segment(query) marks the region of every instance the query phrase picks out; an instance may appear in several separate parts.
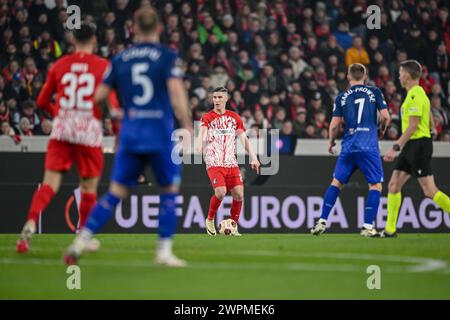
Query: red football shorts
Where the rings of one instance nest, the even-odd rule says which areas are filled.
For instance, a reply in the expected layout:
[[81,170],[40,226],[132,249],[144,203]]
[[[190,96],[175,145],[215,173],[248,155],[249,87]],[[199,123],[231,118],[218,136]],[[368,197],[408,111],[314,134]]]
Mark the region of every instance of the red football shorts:
[[243,185],[243,180],[240,171],[239,167],[228,168],[222,167],[210,167],[207,171],[211,184],[214,189],[217,187],[221,187],[225,186],[229,192],[231,190],[236,186]]
[[103,152],[101,147],[92,147],[61,141],[50,139],[48,144],[45,162],[45,169],[55,171],[69,171],[74,160],[79,174],[81,178],[100,177],[103,169]]

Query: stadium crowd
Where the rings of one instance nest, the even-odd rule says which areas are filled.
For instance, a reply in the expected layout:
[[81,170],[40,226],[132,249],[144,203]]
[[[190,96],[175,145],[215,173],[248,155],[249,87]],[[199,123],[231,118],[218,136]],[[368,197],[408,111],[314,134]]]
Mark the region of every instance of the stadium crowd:
[[[252,134],[257,135],[259,129],[271,128],[280,129],[282,135],[304,138],[327,138],[333,102],[339,91],[347,89],[346,68],[352,63],[358,62],[367,66],[369,73],[369,83],[381,88],[395,121],[389,126],[384,139],[396,140],[401,132],[399,109],[405,94],[398,80],[399,63],[407,59],[416,59],[425,66],[421,82],[430,99],[436,126],[434,140],[450,141],[450,76],[449,69],[450,37],[449,8],[446,0],[410,0],[374,1],[381,9],[381,28],[371,30],[366,27],[368,0],[329,0],[325,1],[287,0],[266,1],[248,0],[183,0],[179,1],[121,0],[70,1],[64,0],[0,0],[0,112],[1,134],[13,136],[19,142],[20,136],[48,135],[52,128],[51,116],[35,107],[36,98],[45,80],[46,70],[62,55],[73,52],[72,35],[64,26],[68,16],[66,9],[71,3],[80,5],[83,19],[96,23],[98,34],[98,54],[109,58],[126,48],[133,40],[132,15],[138,6],[153,5],[159,10],[163,24],[161,41],[179,52],[185,67],[185,80],[194,119],[198,120],[211,106],[211,87],[227,86],[231,97],[228,107],[241,115]],[[114,135],[111,119],[104,118],[104,132],[106,136]]]

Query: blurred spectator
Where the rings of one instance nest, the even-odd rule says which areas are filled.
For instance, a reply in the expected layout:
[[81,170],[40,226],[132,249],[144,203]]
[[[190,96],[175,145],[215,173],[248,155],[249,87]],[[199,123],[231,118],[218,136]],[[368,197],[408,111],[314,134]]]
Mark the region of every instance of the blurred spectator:
[[293,70],[294,76],[294,78],[298,78],[308,65],[302,58],[301,55],[302,53],[299,48],[292,46],[289,50],[289,62],[291,65]]
[[40,124],[40,119],[37,113],[36,112],[36,106],[35,102],[31,100],[26,100],[28,101],[24,101],[21,107],[21,110],[17,110],[14,115],[13,121],[16,126],[20,126],[20,123],[24,118],[28,120],[28,126],[32,129],[30,130],[37,129]]
[[281,129],[281,134],[284,135],[293,135],[294,133],[293,128],[293,124],[290,120],[287,120],[283,121]]
[[9,122],[7,121],[1,121],[1,134],[4,135],[10,136],[12,137],[16,135],[17,134],[13,128],[11,127]]
[[345,50],[346,50],[352,46],[353,37],[352,36],[349,31],[349,25],[347,21],[341,20],[338,24],[337,29],[333,34],[336,39],[339,46]]
[[214,19],[209,15],[205,15],[203,23],[199,23],[198,27],[197,27],[199,35],[199,40],[202,45],[205,45],[207,41],[212,37],[210,36],[214,36],[216,37],[218,42],[221,43],[225,43],[227,40],[226,36],[218,25],[216,25]]
[[390,125],[388,129],[387,130],[387,139],[390,140],[395,141],[399,138],[400,134],[400,132],[399,128],[395,125]]
[[403,47],[408,53],[408,58],[417,60],[422,63],[425,63],[426,61],[427,50],[429,50],[428,46],[425,40],[421,35],[421,30],[417,24],[413,24],[409,30],[409,33],[403,39]]
[[303,138],[305,136],[305,132],[307,124],[306,119],[307,121],[307,114],[305,110],[300,110],[297,112],[297,116],[293,124],[294,131],[295,135],[299,138]]
[[214,87],[220,87],[225,86],[229,79],[229,77],[223,65],[219,64],[217,64],[214,68],[211,75],[211,85]]
[[254,124],[256,124],[257,125],[259,129],[265,129],[269,128],[269,123],[267,119],[265,117],[262,111],[263,110],[256,110],[254,113]]
[[361,37],[359,36],[355,36],[352,43],[353,44],[351,48],[347,49],[345,56],[345,61],[347,66],[350,66],[351,64],[358,63],[365,65],[369,65],[370,61],[368,54],[366,50],[363,46],[363,42]]
[[443,129],[450,129],[450,112],[442,107],[442,101],[440,97],[436,95],[433,95],[431,99],[431,110],[434,115],[439,115],[442,120],[442,125]]
[[113,123],[111,118],[108,117],[104,119],[103,124],[104,129],[103,131],[103,135],[106,137],[110,136],[114,136]]
[[46,118],[43,118],[38,129],[36,131],[35,129],[35,134],[38,135],[45,135],[49,136],[51,133],[53,127],[52,125],[52,121]]
[[0,122],[6,122],[10,123],[12,119],[12,116],[10,112],[9,108],[6,104],[6,102],[2,99],[0,99]]
[[447,131],[442,132],[440,139],[440,141],[446,142],[450,142],[450,132],[449,130],[445,130]]
[[20,119],[19,124],[17,128],[19,132],[20,135],[25,136],[32,136],[33,134],[33,127],[30,122],[28,118],[24,117]]
[[287,119],[286,118],[286,111],[282,108],[278,108],[275,112],[275,114],[272,120],[271,127],[273,129],[277,129],[281,130],[283,127],[284,123]]
[[[132,23],[133,13],[139,5],[156,7],[162,18],[161,42],[179,52],[185,73],[184,86],[188,92],[191,110],[197,120],[211,107],[211,87],[226,86],[230,93],[229,108],[240,113],[247,128],[253,128],[254,134],[259,134],[259,128],[278,128],[299,137],[327,139],[327,128],[331,115],[332,105],[338,93],[348,88],[347,66],[357,61],[368,66],[369,84],[381,87],[394,120],[385,136],[386,139],[397,139],[400,133],[400,108],[406,94],[398,79],[399,64],[408,59],[417,59],[425,66],[421,84],[429,95],[438,133],[434,139],[447,140],[448,128],[450,77],[449,65],[450,31],[448,8],[445,1],[399,0],[375,2],[381,7],[381,29],[367,30],[365,13],[368,1],[216,1],[103,0],[80,3],[84,19],[96,23],[99,54],[110,59],[133,42],[134,33]],[[29,134],[31,126],[34,134],[48,134],[51,130],[50,116],[30,105],[29,100],[35,101],[44,82],[48,69],[60,55],[73,53],[73,34],[63,26],[67,16],[66,7],[72,1],[22,0],[0,0],[0,44],[4,50],[0,53],[0,121],[8,123],[14,129],[22,124],[22,134]],[[105,135],[111,134],[109,119],[104,119]],[[284,146],[291,147],[290,139],[285,139]]]

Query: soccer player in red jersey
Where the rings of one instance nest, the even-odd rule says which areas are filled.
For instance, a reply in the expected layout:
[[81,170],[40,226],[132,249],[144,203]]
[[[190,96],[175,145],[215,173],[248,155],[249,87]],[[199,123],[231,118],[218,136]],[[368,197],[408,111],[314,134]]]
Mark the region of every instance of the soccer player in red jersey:
[[[214,223],[214,219],[221,202],[229,190],[231,192],[233,199],[231,210],[231,217],[237,224],[238,222],[243,200],[243,181],[236,158],[236,136],[242,142],[251,159],[251,166],[258,174],[260,165],[256,155],[253,151],[248,138],[246,134],[242,119],[237,113],[225,109],[229,97],[227,89],[223,87],[217,87],[213,93],[213,99],[214,109],[207,113],[202,117],[197,147],[197,152],[203,153],[203,143],[206,135],[205,157],[205,161],[209,178],[214,189],[214,195],[211,197],[206,226],[207,233],[212,236],[216,236],[216,231]],[[234,235],[240,235],[237,231]]]
[[[108,60],[101,58],[93,53],[96,46],[95,25],[82,23],[80,28],[74,31],[76,53],[62,57],[49,69],[46,81],[37,99],[38,107],[49,111],[54,117],[52,130],[47,149],[43,182],[34,193],[26,222],[16,246],[17,253],[28,253],[30,239],[35,232],[38,219],[41,213],[49,204],[60,188],[63,174],[71,168],[75,161],[80,178],[81,200],[79,211],[79,229],[83,226],[91,209],[96,201],[97,185],[103,169],[102,132],[101,110],[94,102],[94,93],[97,85],[101,83],[103,75],[109,64]],[[96,240],[92,242],[92,250],[96,249],[99,244]],[[55,103],[51,103],[52,97],[56,92]]]

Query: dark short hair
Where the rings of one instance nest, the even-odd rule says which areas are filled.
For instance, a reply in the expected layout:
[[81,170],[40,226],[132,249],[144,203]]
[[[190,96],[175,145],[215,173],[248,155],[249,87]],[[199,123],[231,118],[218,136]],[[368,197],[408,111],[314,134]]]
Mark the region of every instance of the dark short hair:
[[213,91],[213,93],[218,92],[228,93],[228,91],[225,87],[221,86],[220,87],[216,87]]
[[350,65],[348,71],[352,79],[359,81],[363,79],[366,74],[366,69],[363,64],[357,63],[355,63]]
[[35,102],[31,100],[25,100],[22,104],[22,109],[31,108],[35,108]]
[[145,7],[147,8],[142,8],[137,10],[134,15],[134,22],[142,33],[150,33],[154,32],[157,28],[159,24],[159,18],[157,13],[153,8],[149,8]]
[[81,43],[86,43],[88,42],[95,36],[96,32],[96,27],[93,23],[82,22],[79,29],[75,29],[73,33],[76,42]]
[[422,74],[422,67],[420,63],[418,61],[414,60],[406,60],[400,64],[400,67],[404,70],[409,73],[412,79],[416,80],[420,78]]

